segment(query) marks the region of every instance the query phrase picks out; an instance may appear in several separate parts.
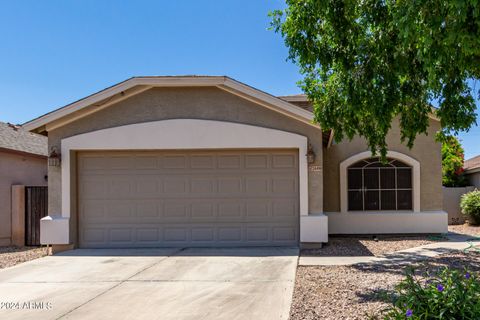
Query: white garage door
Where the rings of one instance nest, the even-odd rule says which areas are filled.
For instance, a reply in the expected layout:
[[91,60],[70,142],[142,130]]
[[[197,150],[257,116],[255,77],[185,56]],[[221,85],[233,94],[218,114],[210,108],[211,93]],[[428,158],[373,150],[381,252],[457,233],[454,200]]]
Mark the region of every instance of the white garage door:
[[78,174],[78,200],[79,238],[80,246],[85,248],[104,247],[157,247],[220,246],[290,246],[298,244],[299,230],[298,152],[294,150],[258,150],[190,151],[131,151],[79,152],[77,160]]

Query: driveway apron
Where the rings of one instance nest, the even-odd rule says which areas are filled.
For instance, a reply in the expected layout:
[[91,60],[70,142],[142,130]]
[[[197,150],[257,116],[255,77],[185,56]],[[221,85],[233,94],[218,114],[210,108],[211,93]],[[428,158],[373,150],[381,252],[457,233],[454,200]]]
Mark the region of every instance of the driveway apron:
[[295,248],[196,248],[173,249],[80,249],[42,258],[0,271],[0,318],[13,319],[186,319],[287,319],[289,314],[299,250]]

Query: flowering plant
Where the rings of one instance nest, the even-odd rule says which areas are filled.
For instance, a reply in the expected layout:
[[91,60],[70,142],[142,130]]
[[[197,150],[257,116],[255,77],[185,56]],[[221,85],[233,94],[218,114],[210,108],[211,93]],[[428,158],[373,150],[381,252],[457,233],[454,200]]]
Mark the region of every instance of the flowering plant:
[[473,191],[462,195],[460,205],[462,212],[468,219],[470,224],[476,225],[480,224],[480,190],[475,190]]
[[432,276],[427,274],[425,278],[418,278],[415,274],[413,269],[408,270],[406,277],[397,287],[397,295],[393,306],[387,309],[384,316],[384,320],[413,319],[480,319],[480,284],[476,274],[465,270],[463,271],[446,268]]
[[443,186],[448,187],[461,187],[466,186],[468,182],[465,176],[463,167],[464,161],[464,151],[459,141],[456,137],[452,136],[447,136],[443,138],[441,151],[442,155],[442,182]]

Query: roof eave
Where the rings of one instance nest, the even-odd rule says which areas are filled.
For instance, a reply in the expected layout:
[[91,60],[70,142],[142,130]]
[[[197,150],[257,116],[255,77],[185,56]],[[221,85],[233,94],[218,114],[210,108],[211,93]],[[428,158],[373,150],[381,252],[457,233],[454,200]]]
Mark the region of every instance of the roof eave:
[[25,151],[14,149],[2,147],[0,147],[0,151],[10,153],[24,156],[28,156],[38,158],[47,159],[48,157],[47,155],[43,154],[36,153],[32,152]]
[[470,174],[480,172],[480,167],[477,167],[473,168],[465,169],[465,174]]

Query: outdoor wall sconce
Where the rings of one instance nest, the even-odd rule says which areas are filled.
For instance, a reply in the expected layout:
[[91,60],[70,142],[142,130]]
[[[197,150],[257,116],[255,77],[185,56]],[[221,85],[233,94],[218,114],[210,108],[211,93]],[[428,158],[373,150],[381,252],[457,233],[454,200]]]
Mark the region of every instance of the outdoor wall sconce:
[[307,163],[310,164],[314,163],[316,155],[311,144],[309,142],[306,156],[307,158]]
[[51,151],[48,157],[48,165],[54,167],[59,167],[61,162],[61,157],[59,153],[57,153],[57,151],[56,147],[52,147],[51,150]]

